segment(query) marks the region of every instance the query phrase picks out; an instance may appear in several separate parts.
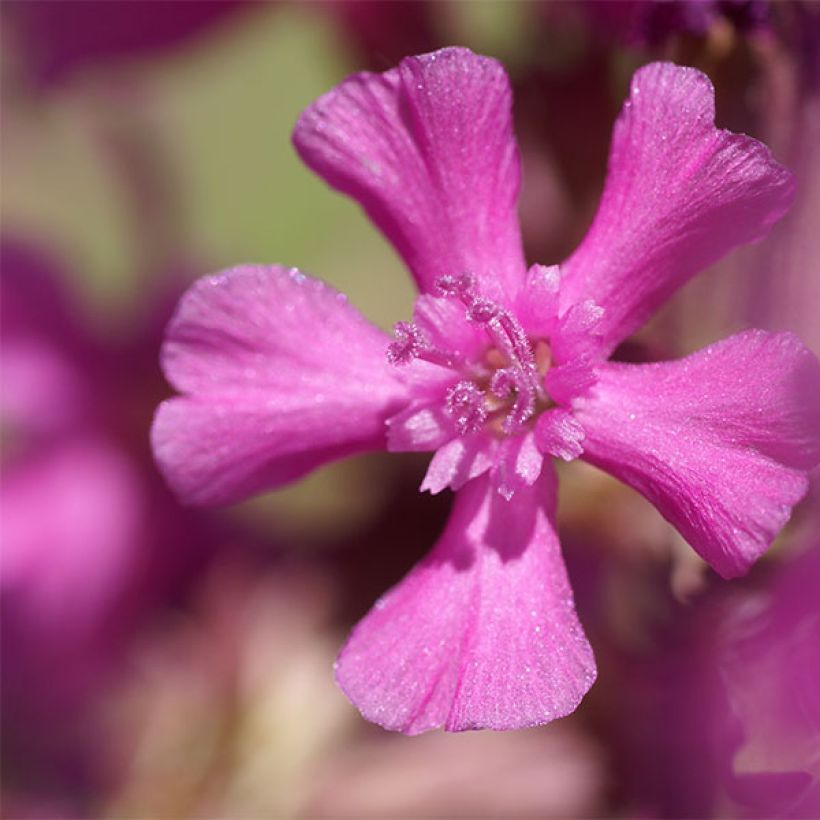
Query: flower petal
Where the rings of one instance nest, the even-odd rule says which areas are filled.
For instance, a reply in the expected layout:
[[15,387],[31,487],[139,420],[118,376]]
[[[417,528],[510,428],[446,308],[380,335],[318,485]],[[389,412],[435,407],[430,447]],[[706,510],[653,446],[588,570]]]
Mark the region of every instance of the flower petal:
[[594,384],[596,379],[595,362],[582,359],[552,368],[546,373],[545,384],[549,397],[562,406],[569,406],[573,400],[585,394]]
[[479,357],[486,349],[486,333],[481,326],[467,318],[467,310],[460,301],[449,298],[438,298],[427,295],[421,295],[415,300],[413,320],[415,324],[433,347],[455,356],[462,360],[472,361]]
[[297,271],[278,267],[244,266],[198,281],[183,298],[168,330],[162,355],[165,372],[172,385],[189,395],[164,402],[159,408],[151,434],[155,455],[169,482],[185,500],[195,503],[225,503],[293,479],[329,460],[349,453],[385,447],[385,420],[399,410],[408,397],[398,370],[387,363],[385,353],[389,339],[360,315],[338,291]]
[[497,491],[503,498],[510,500],[514,494],[524,487],[534,484],[541,473],[544,460],[542,453],[536,445],[536,436],[531,430],[518,435],[506,437],[499,444],[492,473],[492,477]]
[[391,452],[424,451],[437,450],[457,435],[453,421],[443,408],[445,398],[441,397],[438,401],[419,403],[415,402],[388,420],[387,446]]
[[762,238],[789,207],[795,190],[792,175],[775,161],[766,146],[748,137],[717,129],[714,124],[714,90],[708,78],[697,70],[666,63],[653,63],[638,70],[633,78],[630,95],[615,126],[604,193],[592,227],[575,253],[562,266],[561,309],[591,298],[605,310],[596,332],[603,334],[602,353],[607,354],[648,319],[658,306],[698,271],[722,257],[735,246]]
[[591,650],[579,623],[553,523],[555,500],[555,473],[545,472],[541,480],[518,491],[510,502],[498,497],[489,478],[476,479],[459,492],[449,523],[434,550],[402,582],[384,596],[354,630],[336,665],[337,682],[365,717],[389,729],[415,734],[443,725],[450,731],[482,728],[509,729],[538,725],[573,712],[595,678],[595,665]]
[[532,338],[541,337],[551,339],[558,325],[560,284],[560,269],[558,265],[549,266],[534,264],[528,270],[524,285],[519,294],[519,300],[516,310],[516,314],[527,332]]
[[403,60],[399,67],[383,74],[362,73],[351,76],[304,111],[294,131],[294,143],[303,160],[333,187],[357,200],[406,261],[422,291],[432,292],[437,277],[469,271],[477,277],[486,296],[505,303],[518,287],[525,273],[516,206],[520,180],[520,165],[511,123],[511,92],[506,74],[498,61],[475,55],[465,48],[451,48]]
[[470,434],[453,438],[437,449],[432,458],[420,489],[435,495],[448,487],[456,491],[473,479],[490,470],[495,465],[498,446],[498,442],[480,430]]
[[583,452],[584,430],[573,414],[564,408],[556,407],[545,412],[539,417],[535,430],[535,440],[540,451],[566,461],[571,461],[579,457]]
[[802,498],[808,485],[805,472],[820,461],[820,363],[793,335],[750,331],[729,338],[679,361],[645,365],[609,364],[598,367],[599,379],[590,396],[576,403],[576,416],[585,431],[583,458],[605,469],[643,493],[721,575],[728,578],[743,574],[788,520],[792,506]]

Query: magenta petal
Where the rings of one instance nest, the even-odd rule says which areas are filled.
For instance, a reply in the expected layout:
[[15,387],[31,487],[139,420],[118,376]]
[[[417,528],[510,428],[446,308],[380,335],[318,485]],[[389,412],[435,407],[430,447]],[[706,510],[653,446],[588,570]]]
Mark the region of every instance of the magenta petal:
[[385,447],[385,421],[406,402],[406,391],[397,369],[386,363],[387,336],[370,324],[334,289],[297,271],[276,267],[244,266],[198,281],[184,296],[168,329],[162,356],[165,373],[173,385],[187,395],[164,402],[158,410],[151,434],[155,455],[168,480],[183,498],[194,503],[226,503],[297,477],[322,463],[348,453]]
[[511,93],[506,73],[497,61],[476,55],[464,48],[449,48],[434,53],[405,59],[398,68],[382,74],[354,74],[305,110],[294,131],[294,144],[305,162],[334,188],[355,198],[396,247],[408,265],[422,291],[432,292],[437,277],[469,271],[478,278],[486,295],[504,302],[517,290],[525,272],[516,207],[521,171],[511,123]]
[[390,451],[396,452],[436,450],[456,436],[456,432],[452,419],[443,408],[444,398],[438,401],[421,404],[414,403],[388,420],[387,446]]
[[666,63],[653,63],[638,70],[633,78],[630,95],[615,126],[604,193],[592,227],[580,246],[562,267],[561,308],[592,298],[605,309],[598,331],[603,334],[602,351],[607,353],[646,321],[656,308],[690,277],[738,245],[761,238],[789,207],[795,190],[792,175],[775,161],[766,146],[748,137],[717,129],[714,124],[714,90],[708,78],[697,70]]
[[729,338],[679,361],[645,365],[608,364],[598,367],[599,380],[589,398],[577,402],[576,415],[585,432],[583,458],[605,469],[643,493],[721,575],[728,578],[742,574],[767,547],[789,518],[791,507],[801,499],[808,486],[805,472],[820,461],[820,363],[793,335],[750,331]]
[[522,488],[510,502],[499,497],[486,477],[472,482],[459,493],[445,532],[430,555],[379,601],[355,629],[337,661],[336,676],[341,687],[365,717],[389,729],[415,734],[443,725],[449,731],[485,728],[504,730],[543,724],[573,711],[596,678],[593,654],[578,620],[553,523],[555,503],[555,476],[550,470],[532,487]]
[[535,264],[528,270],[524,286],[519,295],[517,314],[528,333],[533,338],[542,337],[551,339],[558,325],[559,308],[560,272],[559,265],[547,266]]
[[486,348],[486,335],[484,330],[474,322],[468,321],[466,309],[462,303],[452,298],[438,298],[427,295],[420,295],[416,300],[413,317],[414,322],[431,346],[465,360],[472,360],[480,356]]
[[568,405],[577,397],[584,394],[594,385],[596,379],[595,366],[586,360],[582,359],[552,368],[546,374],[545,383],[548,394],[556,402],[562,405]]
[[550,339],[553,357],[559,363],[584,361],[596,356],[601,347],[602,338],[598,328],[602,326],[604,311],[592,299],[572,304],[561,317],[553,335]]

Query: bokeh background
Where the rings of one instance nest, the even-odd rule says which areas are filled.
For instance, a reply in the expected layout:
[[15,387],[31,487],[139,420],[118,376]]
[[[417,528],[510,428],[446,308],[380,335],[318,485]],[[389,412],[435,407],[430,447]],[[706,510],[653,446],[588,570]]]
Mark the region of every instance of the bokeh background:
[[520,207],[529,260],[556,263],[572,250],[591,220],[603,182],[610,133],[633,69],[652,59],[670,59],[706,70],[717,87],[718,124],[762,138],[799,178],[798,202],[765,242],[734,254],[685,288],[618,356],[635,362],[678,356],[747,325],[794,330],[820,354],[820,4],[747,0],[575,2],[245,2],[241,0],[120,2],[5,0],[2,4],[2,349],[2,812],[8,818],[820,817],[820,515],[817,484],[773,549],[744,580],[721,582],[642,498],[584,465],[562,466],[561,535],[582,621],[599,660],[599,680],[575,715],[543,728],[516,732],[400,737],[365,723],[332,683],[333,658],[351,625],[428,550],[442,527],[451,499],[418,494],[426,460],[411,455],[365,456],[327,467],[289,488],[228,509],[196,510],[179,506],[152,465],[147,436],[154,406],[170,392],[157,366],[162,330],[180,293],[195,277],[245,261],[294,264],[344,290],[364,313],[386,329],[410,315],[412,284],[391,249],[354,204],[331,192],[300,164],[288,138],[303,107],[354,70],[386,70],[403,56],[457,43],[500,58],[510,72],[525,175]]

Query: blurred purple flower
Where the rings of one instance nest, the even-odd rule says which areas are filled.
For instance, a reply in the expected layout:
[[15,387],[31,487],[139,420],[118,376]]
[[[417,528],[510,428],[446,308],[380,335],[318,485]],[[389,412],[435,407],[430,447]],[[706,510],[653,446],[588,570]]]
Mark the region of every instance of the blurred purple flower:
[[601,34],[608,38],[614,33],[621,40],[630,45],[651,47],[661,45],[674,35],[705,36],[718,19],[726,19],[740,31],[752,31],[767,26],[770,16],[768,0],[606,0],[588,0],[584,4],[586,11],[600,26]]
[[91,421],[96,411],[90,351],[72,319],[72,309],[50,262],[22,245],[3,240],[0,256],[3,294],[0,363],[3,390],[0,408],[6,441],[0,497],[3,525],[2,578],[2,666],[5,757],[19,767],[18,788],[28,780],[39,789],[59,789],[60,782],[80,794],[93,787],[91,767],[80,748],[95,737],[87,709],[93,698],[108,682],[121,620],[113,617],[137,561],[143,500],[138,469],[133,460],[99,432]]
[[783,564],[767,589],[749,591],[727,602],[716,641],[715,660],[725,687],[729,711],[724,720],[730,727],[723,735],[725,752],[730,755],[728,787],[734,798],[757,816],[820,817],[820,771],[817,767],[818,739],[820,735],[820,616],[816,596],[820,581],[820,543],[815,536],[808,549]]
[[[820,611],[817,606],[817,586],[820,581],[820,543],[815,529],[794,540],[735,585],[713,585],[684,605],[666,594],[656,569],[647,564],[623,576],[617,600],[602,582],[585,592],[593,597],[590,624],[602,646],[601,664],[611,682],[598,705],[620,797],[645,817],[817,817],[820,806],[820,772],[816,766],[820,728],[820,695],[816,684],[820,671]],[[640,627],[623,630],[615,600],[626,601],[630,611],[644,609]]]
[[57,781],[71,782],[77,794],[94,787],[85,744],[94,744],[98,729],[88,711],[95,697],[111,682],[112,661],[123,624],[111,617],[122,610],[122,595],[137,564],[143,499],[137,470],[125,454],[98,437],[68,441],[47,452],[39,452],[5,471],[0,500],[3,523],[2,581],[4,746],[8,760],[23,768],[22,781],[50,791]]
[[596,677],[592,652],[577,618],[555,531],[555,473],[544,457],[585,458],[643,493],[722,576],[740,576],[769,545],[807,489],[806,471],[820,460],[820,363],[789,333],[745,332],[678,361],[639,366],[605,361],[683,282],[739,244],[760,239],[786,210],[793,196],[792,178],[757,141],[714,128],[714,90],[703,73],[662,62],[639,69],[614,132],[607,183],[594,225],[562,267],[524,266],[516,208],[520,174],[507,76],[497,62],[454,47],[407,60],[383,75],[356,74],[307,108],[293,135],[300,156],[332,186],[356,198],[405,259],[421,291],[413,322],[398,323],[392,344],[333,290],[295,270],[246,266],[200,281],[185,295],[168,330],[162,365],[182,395],[161,405],[152,431],[155,454],[170,482],[185,499],[198,503],[226,502],[290,480],[333,458],[363,450],[436,451],[421,489],[460,489],[448,526],[431,554],[377,604],[354,631],[337,662],[337,681],[366,717],[389,728],[415,734],[430,729],[515,728],[543,723],[573,711]]
[[374,70],[381,70],[395,64],[402,58],[443,45],[436,27],[436,21],[445,11],[442,6],[423,0],[332,0],[321,6],[339,22],[344,36],[343,45],[357,55],[356,62]]
[[148,298],[144,315],[134,308],[135,325],[117,339],[96,337],[62,285],[66,273],[37,250],[5,237],[0,244],[2,291],[0,420],[4,432],[3,478],[0,496],[2,523],[2,648],[3,748],[8,792],[25,801],[25,792],[64,798],[84,813],[84,800],[99,790],[112,772],[112,759],[98,753],[103,720],[100,705],[114,683],[135,630],[163,602],[167,603],[226,533],[206,516],[181,510],[155,470],[144,433],[163,384],[153,368],[172,295]]
[[159,3],[148,0],[117,0],[113,3],[96,0],[37,0],[9,0],[2,5],[5,22],[13,25],[20,40],[26,66],[37,85],[47,86],[59,83],[79,69],[114,60],[154,53],[181,43],[239,10],[254,5],[246,0],[168,0]]

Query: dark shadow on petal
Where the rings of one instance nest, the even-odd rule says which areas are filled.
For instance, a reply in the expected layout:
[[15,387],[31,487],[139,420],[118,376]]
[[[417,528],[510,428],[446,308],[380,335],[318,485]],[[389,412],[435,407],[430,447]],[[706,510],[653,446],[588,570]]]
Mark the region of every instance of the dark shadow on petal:
[[492,493],[490,504],[490,513],[484,538],[486,545],[497,551],[504,562],[513,560],[521,556],[530,545],[533,539],[539,510],[549,519],[554,521],[556,497],[555,493],[556,479],[553,468],[545,463],[543,475],[530,487],[521,488],[508,502],[498,493]]

